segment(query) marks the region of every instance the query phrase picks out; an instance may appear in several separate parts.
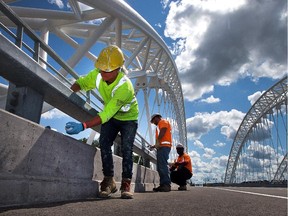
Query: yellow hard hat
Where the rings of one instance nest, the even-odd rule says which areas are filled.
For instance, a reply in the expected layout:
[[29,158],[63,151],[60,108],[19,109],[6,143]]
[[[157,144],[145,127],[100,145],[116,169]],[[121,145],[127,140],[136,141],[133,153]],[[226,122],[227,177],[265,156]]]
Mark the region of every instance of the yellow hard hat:
[[124,61],[124,57],[123,53],[119,47],[115,45],[111,45],[103,49],[100,53],[95,63],[95,67],[98,68],[103,71],[107,72],[111,72],[116,69],[123,66],[125,59]]

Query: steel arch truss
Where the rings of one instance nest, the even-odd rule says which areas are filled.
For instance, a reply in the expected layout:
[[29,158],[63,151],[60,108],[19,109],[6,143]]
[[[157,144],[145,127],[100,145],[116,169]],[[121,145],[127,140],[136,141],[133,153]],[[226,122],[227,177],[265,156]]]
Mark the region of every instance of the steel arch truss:
[[[152,112],[160,112],[173,123],[175,129],[173,137],[175,143],[182,142],[187,148],[186,125],[185,114],[183,97],[181,85],[178,75],[178,70],[171,54],[165,43],[153,28],[137,13],[127,4],[123,1],[115,0],[69,0],[70,9],[49,10],[42,8],[33,8],[10,6],[34,31],[39,32],[41,37],[46,43],[50,45],[49,40],[51,33],[58,38],[65,42],[66,45],[73,49],[71,55],[66,61],[71,68],[75,68],[79,62],[83,61],[84,57],[94,62],[98,57],[93,54],[106,45],[115,44],[119,46],[123,50],[125,57],[125,66],[127,69],[127,76],[131,78],[135,87],[138,99],[144,102],[139,109],[144,108],[140,114],[139,122],[144,122],[148,127],[149,136],[150,142],[153,142],[152,135],[151,126],[149,122]],[[7,26],[14,26],[10,21],[1,18]],[[69,75],[63,68],[59,72],[64,76],[69,77]],[[13,3],[13,1],[7,0],[7,4]],[[57,48],[52,46],[57,53]],[[41,55],[45,58],[45,52]]]
[[[287,111],[287,76],[286,76],[264,93],[262,95],[254,104],[250,109],[244,118],[240,126],[234,139],[228,160],[227,165],[225,176],[225,183],[228,184],[235,183],[236,177],[236,168],[238,163],[239,157],[245,142],[249,139],[249,134],[255,125],[259,122],[261,122],[261,118],[267,114],[273,112],[272,108],[279,107],[282,105],[286,105],[286,113]],[[286,138],[287,136],[287,123],[286,126]]]
[[284,174],[287,173],[287,167],[288,163],[287,152],[280,164],[278,168],[272,181],[272,182],[276,182],[275,183],[282,180],[285,180]]

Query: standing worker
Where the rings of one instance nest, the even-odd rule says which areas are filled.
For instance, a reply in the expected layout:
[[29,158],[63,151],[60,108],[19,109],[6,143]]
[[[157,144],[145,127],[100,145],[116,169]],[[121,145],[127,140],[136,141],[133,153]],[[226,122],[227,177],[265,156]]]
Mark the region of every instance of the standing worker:
[[170,172],[171,181],[179,185],[178,190],[187,190],[187,182],[185,182],[193,176],[192,168],[192,164],[190,156],[186,153],[184,151],[184,147],[182,144],[178,144],[176,147],[177,153],[178,153],[178,157],[175,161],[170,168],[171,174]]
[[104,178],[100,185],[100,190],[99,197],[104,198],[108,198],[113,193],[117,191],[114,175],[113,157],[111,147],[119,131],[121,134],[121,148],[123,157],[122,166],[121,199],[129,199],[133,198],[133,194],[130,190],[130,186],[133,173],[132,174],[133,164],[133,145],[138,125],[138,104],[134,92],[133,85],[128,77],[123,72],[124,56],[120,48],[114,45],[105,48],[101,51],[97,60],[95,63],[95,68],[84,77],[80,77],[70,88],[75,92],[82,90],[88,91],[95,88],[98,90],[104,102],[104,108],[98,115],[87,121],[82,123],[70,122],[66,123],[65,129],[68,134],[77,134],[85,129],[100,125],[101,127],[99,142],[100,143],[101,155]]
[[160,186],[153,188],[153,191],[158,192],[167,192],[171,191],[171,182],[169,174],[168,164],[169,154],[171,150],[172,142],[172,131],[171,126],[168,120],[162,119],[162,117],[158,112],[157,114],[153,114],[151,117],[151,123],[156,125],[157,126],[156,131],[156,144],[150,147],[151,149],[156,147],[157,151],[157,169],[160,179]]

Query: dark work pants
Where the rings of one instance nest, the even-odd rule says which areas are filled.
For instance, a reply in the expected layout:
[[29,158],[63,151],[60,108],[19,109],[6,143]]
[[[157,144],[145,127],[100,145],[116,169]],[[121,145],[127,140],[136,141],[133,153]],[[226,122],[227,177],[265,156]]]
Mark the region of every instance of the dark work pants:
[[159,147],[161,148],[157,149],[157,169],[160,179],[160,185],[170,185],[171,183],[170,177],[169,174],[168,164],[169,154],[171,150],[171,148],[169,147]]
[[111,148],[116,137],[119,131],[121,135],[121,148],[123,157],[122,166],[122,178],[132,178],[133,172],[132,174],[133,164],[133,145],[138,125],[137,121],[122,121],[112,118],[107,122],[101,125],[101,129],[99,141],[100,145],[103,172],[104,176],[114,176],[114,170],[112,150]]
[[176,171],[171,171],[170,176],[172,182],[180,186],[186,185],[186,181],[192,177],[192,175],[190,171],[185,167],[183,167],[183,168],[175,170]]

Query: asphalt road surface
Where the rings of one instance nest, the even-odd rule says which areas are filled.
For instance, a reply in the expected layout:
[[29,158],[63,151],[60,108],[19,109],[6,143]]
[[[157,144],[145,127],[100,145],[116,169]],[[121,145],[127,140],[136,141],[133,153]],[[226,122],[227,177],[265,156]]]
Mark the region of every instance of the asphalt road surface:
[[57,203],[18,208],[0,208],[0,216],[15,216],[19,215],[24,216],[93,216],[111,216],[121,216],[125,215],[134,216],[152,216],[156,215],[171,216],[214,216],[218,215],[225,216],[275,216],[287,216],[287,188],[262,188],[258,187],[252,188],[245,187],[241,188],[237,187],[188,187],[187,191],[172,190],[171,192],[156,192],[134,193],[134,199],[128,200],[120,199],[120,195],[118,192],[109,199],[93,199],[77,201],[73,202]]

